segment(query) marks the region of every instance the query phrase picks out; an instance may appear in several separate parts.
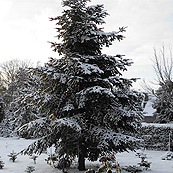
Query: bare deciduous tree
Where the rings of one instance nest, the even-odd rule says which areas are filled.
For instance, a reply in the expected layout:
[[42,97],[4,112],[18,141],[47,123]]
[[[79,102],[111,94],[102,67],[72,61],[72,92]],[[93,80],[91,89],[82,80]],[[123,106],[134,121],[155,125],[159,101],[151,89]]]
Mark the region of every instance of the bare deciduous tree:
[[158,52],[155,48],[154,50],[154,54],[153,59],[154,64],[153,66],[155,73],[157,77],[157,81],[159,85],[163,85],[169,81],[172,82],[173,68],[173,62],[172,49],[170,48],[166,51],[164,46],[162,46],[162,47]]
[[[164,86],[162,85],[166,86],[168,83],[172,83],[173,81],[173,59],[172,50],[170,46],[168,49],[167,48],[166,50],[164,45],[160,48],[162,49],[158,49],[154,48],[154,51],[152,59],[153,63],[153,67],[156,77],[150,84],[149,84],[145,82],[147,81],[143,80],[142,86],[144,90],[155,95],[155,90],[158,90],[154,88],[158,88]],[[154,84],[156,86],[158,87],[153,87]],[[151,83],[152,85],[150,85]]]
[[156,117],[156,122],[161,123],[167,123],[173,121],[173,61],[172,50],[171,48],[167,49],[163,46],[162,47],[160,50],[154,49],[153,64],[154,64],[153,67],[155,72],[156,78],[156,83],[157,83],[159,87],[155,90],[150,86],[145,83],[145,88],[146,88],[151,92],[155,95],[156,98],[153,104],[153,108],[157,109],[156,110],[154,113],[154,114]]
[[13,59],[2,63],[1,65],[0,63],[0,69],[2,77],[3,80],[5,85],[9,85],[8,84],[15,81],[16,75],[19,70],[19,68],[21,68],[25,69],[33,66],[33,65],[30,60],[25,60]]

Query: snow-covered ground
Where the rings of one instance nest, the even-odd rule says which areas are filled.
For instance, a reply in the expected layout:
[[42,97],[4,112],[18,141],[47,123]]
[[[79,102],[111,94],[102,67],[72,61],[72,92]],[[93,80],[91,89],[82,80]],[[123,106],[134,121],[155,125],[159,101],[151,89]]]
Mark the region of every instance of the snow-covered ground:
[[142,126],[145,127],[150,126],[159,127],[163,127],[167,128],[168,127],[173,128],[173,123],[171,122],[170,124],[166,124],[152,123],[142,123]]
[[[24,173],[26,169],[27,166],[34,166],[35,168],[35,173],[61,173],[62,171],[52,168],[50,165],[46,164],[45,159],[48,157],[47,154],[43,154],[39,156],[35,165],[32,159],[30,159],[30,156],[24,155],[26,156],[20,155],[18,155],[17,159],[14,163],[11,161],[9,161],[9,157],[7,155],[14,150],[14,152],[18,152],[25,148],[28,145],[33,142],[33,140],[29,140],[16,138],[0,138],[0,151],[1,161],[2,159],[4,163],[5,161],[4,169],[0,169],[0,173]],[[173,173],[173,161],[169,160],[161,160],[161,156],[165,154],[165,152],[163,151],[153,151],[145,150],[147,151],[143,151],[147,154],[147,161],[152,162],[150,170],[143,172],[154,173]],[[121,166],[135,165],[140,162],[140,158],[136,157],[134,152],[126,152],[122,153],[118,153],[116,156],[117,160]],[[95,163],[89,162],[87,160],[86,166],[87,164],[87,168],[91,168],[95,166],[99,166],[101,164],[98,162],[93,162]],[[78,173],[77,169],[71,169],[67,172],[72,173]],[[85,171],[79,171],[82,173]]]

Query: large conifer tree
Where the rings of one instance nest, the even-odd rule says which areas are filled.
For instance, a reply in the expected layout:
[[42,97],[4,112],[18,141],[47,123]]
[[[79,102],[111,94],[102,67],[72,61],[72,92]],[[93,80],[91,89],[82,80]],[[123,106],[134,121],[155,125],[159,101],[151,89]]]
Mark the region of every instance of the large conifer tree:
[[[100,154],[106,154],[114,152],[120,152],[129,149],[133,149],[136,145],[136,139],[129,135],[135,132],[141,120],[140,106],[138,102],[138,97],[136,93],[130,90],[133,80],[122,78],[122,72],[126,70],[126,67],[131,65],[128,59],[124,59],[121,55],[109,56],[101,53],[103,45],[109,47],[115,39],[119,41],[125,38],[120,34],[126,30],[120,27],[118,32],[105,32],[98,26],[105,23],[103,19],[109,14],[104,10],[103,5],[87,6],[87,0],[63,0],[63,6],[66,7],[62,15],[51,19],[57,22],[57,38],[62,41],[59,43],[51,43],[54,50],[63,56],[59,59],[52,58],[44,67],[36,68],[34,73],[39,76],[42,83],[39,91],[43,97],[38,100],[40,106],[46,113],[49,120],[49,124],[47,124],[47,132],[43,132],[44,136],[26,149],[25,153],[31,154],[33,152],[41,153],[47,147],[51,147],[54,143],[60,157],[65,156],[77,156],[79,161],[79,170],[85,170],[85,158],[92,160],[96,160]],[[23,134],[25,132],[29,133],[29,128],[25,127],[20,129],[19,134]]]

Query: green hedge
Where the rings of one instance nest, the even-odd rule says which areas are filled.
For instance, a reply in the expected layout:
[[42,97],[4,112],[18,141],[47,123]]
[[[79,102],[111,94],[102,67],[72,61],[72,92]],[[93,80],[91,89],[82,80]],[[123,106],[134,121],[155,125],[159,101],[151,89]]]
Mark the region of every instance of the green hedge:
[[139,132],[140,133],[140,137],[143,139],[142,146],[147,149],[160,150],[168,150],[169,136],[170,131],[171,133],[171,149],[173,152],[173,124],[156,124],[152,123],[148,124],[149,123],[144,123],[143,122],[142,127]]

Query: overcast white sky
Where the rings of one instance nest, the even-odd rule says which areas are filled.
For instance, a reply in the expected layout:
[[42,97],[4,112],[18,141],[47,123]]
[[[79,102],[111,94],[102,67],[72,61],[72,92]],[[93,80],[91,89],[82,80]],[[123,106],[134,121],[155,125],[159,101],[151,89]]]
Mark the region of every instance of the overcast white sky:
[[[152,63],[151,59],[153,54],[153,47],[160,49],[163,43],[167,46],[173,46],[172,42],[173,38],[173,0],[92,0],[91,4],[104,4],[106,9],[110,15],[106,19],[106,25],[104,26],[106,31],[116,31],[121,26],[128,26],[127,31],[125,34],[126,38],[121,42],[115,42],[109,49],[105,48],[104,53],[112,55],[123,54],[134,62],[133,66],[129,68],[128,73],[126,73],[126,77],[138,77],[147,81],[151,81],[154,77],[154,73],[152,67]],[[48,57],[58,57],[58,54],[52,51],[48,42],[46,41],[54,41],[56,33],[54,23],[49,21],[48,17],[54,17],[61,14],[62,9],[61,4],[61,0],[0,0],[0,63],[14,58],[29,59],[34,62],[40,61],[44,63],[48,61]],[[135,86],[140,89],[139,84],[141,80]]]

